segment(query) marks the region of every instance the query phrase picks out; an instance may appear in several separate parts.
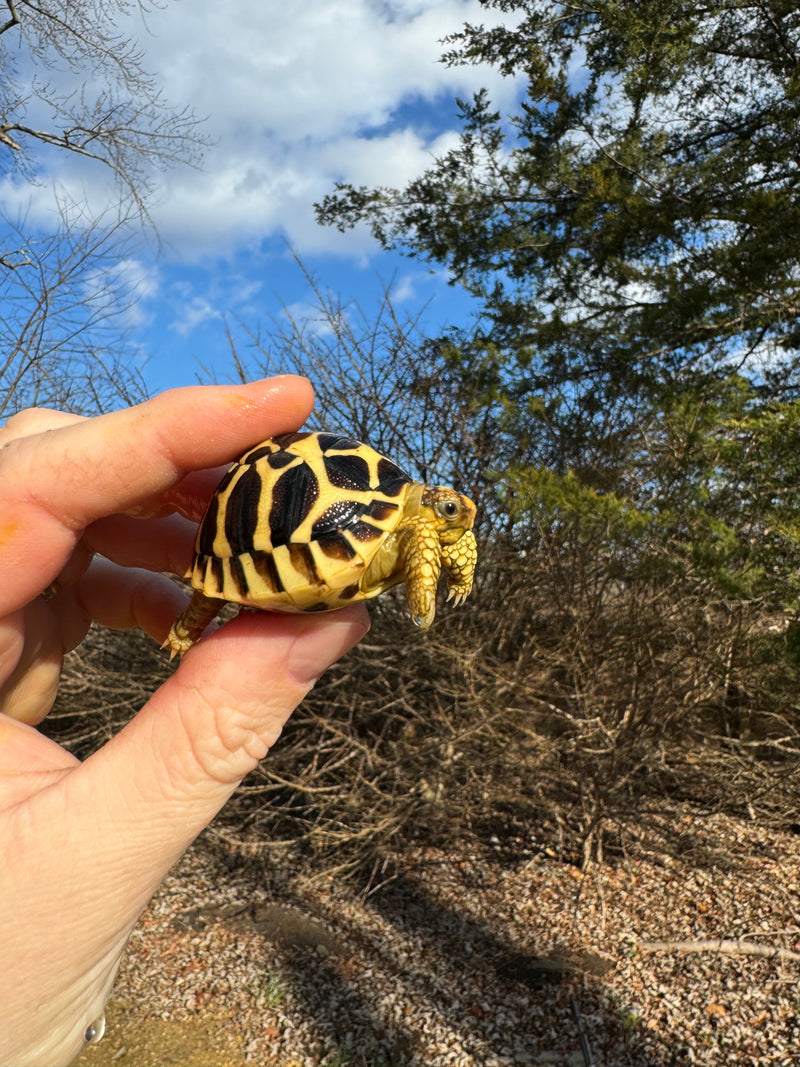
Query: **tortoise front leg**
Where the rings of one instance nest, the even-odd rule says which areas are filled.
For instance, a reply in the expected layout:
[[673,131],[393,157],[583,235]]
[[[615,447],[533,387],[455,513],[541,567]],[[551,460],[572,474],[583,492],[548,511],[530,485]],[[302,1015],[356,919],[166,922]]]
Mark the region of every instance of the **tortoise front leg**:
[[431,528],[422,526],[414,530],[413,536],[409,538],[405,556],[406,590],[408,608],[415,625],[424,630],[428,629],[434,620],[436,608],[436,594],[441,568],[441,552],[436,532]]
[[448,592],[447,601],[453,599],[455,607],[459,605],[470,595],[472,587],[475,568],[477,561],[477,543],[472,530],[464,532],[461,537],[452,544],[442,546],[442,558],[448,577]]

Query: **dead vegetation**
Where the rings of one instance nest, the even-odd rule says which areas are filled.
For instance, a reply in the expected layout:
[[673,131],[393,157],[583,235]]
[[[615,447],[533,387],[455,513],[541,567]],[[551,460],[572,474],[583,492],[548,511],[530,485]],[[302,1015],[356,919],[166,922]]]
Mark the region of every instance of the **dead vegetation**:
[[[458,611],[442,610],[432,632],[420,635],[407,621],[401,592],[373,604],[373,629],[364,642],[326,675],[290,722],[272,755],[249,777],[215,823],[215,831],[231,848],[250,854],[266,849],[311,862],[320,875],[349,870],[364,886],[386,878],[385,858],[402,844],[449,846],[463,834],[498,838],[526,851],[544,848],[583,864],[629,848],[685,851],[692,845],[658,815],[668,799],[788,828],[797,822],[797,769],[800,762],[791,626],[747,603],[703,603],[678,583],[659,589],[640,584],[565,589],[545,558],[497,553],[486,552],[473,601]],[[82,754],[102,743],[137,709],[170,669],[162,653],[142,636],[98,632],[72,657],[50,731]]]
[[[509,467],[508,450],[520,443],[500,430],[498,412],[463,393],[411,322],[400,323],[388,298],[377,316],[364,316],[317,291],[322,324],[296,323],[265,338],[247,334],[252,359],[238,366],[243,378],[280,369],[307,372],[318,389],[315,425],[359,435],[422,479],[465,488],[478,503],[480,558],[474,594],[458,611],[441,606],[434,627],[424,635],[413,629],[398,590],[372,602],[373,629],[365,641],[326,675],[292,718],[270,758],[248,778],[213,826],[232,851],[299,858],[320,874],[347,870],[363,888],[389,877],[404,844],[448,847],[464,835],[502,842],[522,854],[544,849],[584,865],[630,849],[690,852],[695,845],[663,814],[668,800],[788,829],[797,825],[800,718],[796,701],[800,624],[764,596],[724,594],[704,558],[717,565],[718,549],[708,538],[678,544],[621,496],[592,488],[571,473],[559,477],[530,459],[522,477]],[[88,642],[72,656],[50,731],[83,754],[104,741],[141,705],[170,669],[165,656],[142,636],[93,632]],[[687,455],[660,450],[666,473],[650,468],[647,486],[677,478]],[[687,526],[678,510],[674,529]],[[603,463],[594,449],[595,475]]]

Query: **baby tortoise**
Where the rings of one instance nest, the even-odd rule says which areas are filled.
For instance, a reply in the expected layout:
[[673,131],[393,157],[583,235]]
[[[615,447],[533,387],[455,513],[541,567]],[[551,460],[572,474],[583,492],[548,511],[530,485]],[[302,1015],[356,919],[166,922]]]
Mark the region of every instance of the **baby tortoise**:
[[472,500],[450,488],[423,485],[366,444],[329,432],[296,432],[270,438],[252,448],[227,470],[198,528],[193,566],[186,576],[195,590],[189,605],[174,623],[165,644],[174,654],[188,651],[225,601],[270,611],[303,612],[331,609],[376,596],[393,586],[405,581],[409,611],[416,626],[427,630],[435,617],[437,581],[444,566],[451,598],[457,606],[470,594],[478,552],[473,527],[476,509]]

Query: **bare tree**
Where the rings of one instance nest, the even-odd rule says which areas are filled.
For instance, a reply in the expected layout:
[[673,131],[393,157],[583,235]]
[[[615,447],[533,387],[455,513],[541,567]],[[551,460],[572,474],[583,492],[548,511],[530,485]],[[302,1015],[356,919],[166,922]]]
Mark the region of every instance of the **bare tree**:
[[[56,0],[5,0],[0,7],[0,175],[19,193],[37,187],[37,202],[45,198],[44,185],[54,185],[50,226],[42,222],[42,211],[0,212],[0,417],[29,404],[44,404],[84,411],[98,411],[143,398],[146,390],[138,370],[140,356],[130,340],[134,309],[143,281],[137,267],[134,244],[143,224],[153,233],[147,207],[159,170],[174,164],[197,164],[204,142],[191,109],[171,107],[162,97],[156,77],[144,69],[142,52],[125,27],[154,8],[143,0],[76,0],[68,5]],[[58,156],[111,177],[104,207],[75,202],[51,174]]]
[[576,479],[561,479],[544,467],[535,483],[499,469],[496,437],[485,428],[486,411],[448,377],[447,355],[393,308],[390,291],[372,316],[324,291],[311,278],[312,304],[304,318],[287,313],[262,331],[241,326],[230,333],[243,378],[283,368],[310,375],[317,391],[316,424],[364,438],[419,477],[453,483],[478,501],[480,553],[474,594],[459,611],[440,611],[434,628],[423,636],[410,627],[400,591],[371,603],[373,627],[369,638],[327,673],[288,725],[269,761],[252,774],[214,826],[226,844],[256,853],[259,849],[318,852],[321,871],[350,870],[369,883],[388,869],[384,862],[407,841],[441,840],[464,833],[503,834],[516,850],[552,848],[587,863],[625,847],[675,848],[673,806],[687,802],[784,825],[795,820],[798,747],[795,670],[799,637],[783,613],[759,599],[723,598],[709,586],[701,566],[676,566],[676,548],[641,529],[634,537],[627,512]]
[[120,403],[133,403],[144,398],[146,391],[129,333],[136,314],[136,298],[142,283],[135,259],[125,257],[131,238],[125,231],[131,219],[124,211],[96,219],[86,219],[77,205],[60,205],[60,224],[55,233],[31,239],[19,226],[6,231],[17,236],[16,250],[6,255],[10,263],[0,277],[0,419],[22,407],[36,405],[98,413]]
[[146,201],[156,169],[178,162],[196,162],[204,143],[198,132],[198,122],[189,107],[177,110],[164,101],[155,76],[144,70],[142,52],[133,38],[122,33],[119,28],[135,11],[145,14],[154,7],[140,0],[77,0],[67,6],[57,0],[4,0],[10,16],[0,29],[0,142],[5,148],[5,159],[0,154],[0,173],[18,167],[29,177],[37,152],[45,146],[60,149],[108,166],[140,212],[147,215]]

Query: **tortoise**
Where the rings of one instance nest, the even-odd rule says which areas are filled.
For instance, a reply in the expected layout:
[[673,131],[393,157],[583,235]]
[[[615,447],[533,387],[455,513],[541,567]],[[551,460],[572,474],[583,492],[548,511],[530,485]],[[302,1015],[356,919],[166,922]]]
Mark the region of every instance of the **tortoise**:
[[460,605],[471,591],[478,549],[472,529],[477,509],[470,499],[448,487],[424,485],[366,444],[335,433],[306,431],[279,435],[255,445],[227,470],[210,502],[196,534],[194,563],[186,575],[195,591],[186,610],[176,619],[164,644],[173,654],[187,652],[226,601],[254,608],[283,612],[310,612],[332,609],[373,597],[405,581],[408,608],[414,624],[425,631],[435,617],[437,588],[442,566],[448,575],[449,599]]

